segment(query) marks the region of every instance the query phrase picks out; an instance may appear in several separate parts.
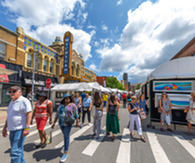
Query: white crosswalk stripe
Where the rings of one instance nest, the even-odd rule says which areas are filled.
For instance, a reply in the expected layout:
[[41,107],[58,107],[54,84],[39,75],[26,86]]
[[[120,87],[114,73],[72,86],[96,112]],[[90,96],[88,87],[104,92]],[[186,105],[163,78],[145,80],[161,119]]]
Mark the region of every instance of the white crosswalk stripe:
[[126,129],[126,127],[123,131],[122,138],[120,144],[120,146],[118,152],[116,163],[130,163],[130,151],[131,147],[130,140],[129,129]]
[[153,133],[147,132],[147,134],[151,148],[155,159],[157,163],[170,163],[170,162],[166,154],[160,144],[158,140],[157,141],[157,137],[155,133]]
[[191,155],[195,160],[195,147],[180,135],[178,135],[172,134],[173,137],[187,150]]
[[[76,132],[70,136],[70,143],[76,138],[80,136],[81,135],[90,128],[92,127],[92,124],[87,125],[89,126],[85,126],[81,129]],[[64,141],[61,142],[54,147],[56,148],[62,148],[64,144]]]
[[103,139],[105,135],[106,130],[105,132],[106,127],[104,126],[100,135],[100,138],[96,140],[95,137],[85,149],[82,153],[89,156],[93,156],[94,153],[100,144]]
[[[57,130],[52,133],[52,138],[53,138],[63,132],[61,132],[61,129],[60,129]],[[40,142],[40,139],[38,139],[33,142],[38,143]]]

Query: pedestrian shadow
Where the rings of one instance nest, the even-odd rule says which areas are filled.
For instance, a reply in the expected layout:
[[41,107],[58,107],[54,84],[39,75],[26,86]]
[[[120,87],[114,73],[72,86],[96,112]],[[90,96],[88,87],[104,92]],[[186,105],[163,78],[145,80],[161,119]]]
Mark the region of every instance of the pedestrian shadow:
[[11,148],[7,149],[4,153],[10,153],[11,152]]
[[[25,144],[24,147],[24,151],[29,152],[36,150],[35,148],[35,144],[33,143],[27,143],[29,144]],[[10,153],[11,152],[11,148],[7,149],[4,153]]]
[[33,143],[27,143],[29,144],[25,144],[24,147],[24,151],[29,152],[36,150],[35,145],[37,144]]
[[37,162],[42,161],[40,162],[45,161],[51,161],[52,159],[56,159],[57,157],[61,158],[62,154],[61,152],[61,148],[57,148],[59,149],[47,149],[45,150],[41,149],[40,151],[34,152],[32,156],[33,156],[33,157],[36,161]]
[[77,136],[74,140],[82,141],[86,140],[90,140],[91,138],[91,140],[95,138],[94,137],[93,134],[89,134],[87,135],[82,135],[78,137]]

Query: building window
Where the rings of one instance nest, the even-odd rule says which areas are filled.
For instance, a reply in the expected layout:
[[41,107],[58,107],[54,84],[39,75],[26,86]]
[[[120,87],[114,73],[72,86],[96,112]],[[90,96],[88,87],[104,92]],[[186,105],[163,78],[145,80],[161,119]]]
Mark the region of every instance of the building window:
[[6,44],[5,44],[1,42],[0,43],[0,58],[5,58],[6,54],[5,51],[6,53]]
[[46,71],[47,71],[47,60],[44,60],[43,63],[43,70]]
[[50,72],[53,73],[53,64],[54,63],[50,62]]
[[27,67],[32,67],[32,54],[29,54],[28,52],[27,57]]
[[38,58],[38,69],[39,71],[41,64],[41,60],[39,56]]

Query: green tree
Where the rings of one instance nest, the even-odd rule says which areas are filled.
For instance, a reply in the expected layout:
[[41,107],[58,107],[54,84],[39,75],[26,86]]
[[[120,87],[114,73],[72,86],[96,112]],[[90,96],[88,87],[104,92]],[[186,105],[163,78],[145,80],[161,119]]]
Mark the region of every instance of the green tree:
[[120,90],[125,90],[123,85],[120,83],[116,77],[107,77],[106,80],[106,86],[112,88],[116,88]]
[[141,83],[138,83],[136,86],[136,90],[139,90],[141,85]]

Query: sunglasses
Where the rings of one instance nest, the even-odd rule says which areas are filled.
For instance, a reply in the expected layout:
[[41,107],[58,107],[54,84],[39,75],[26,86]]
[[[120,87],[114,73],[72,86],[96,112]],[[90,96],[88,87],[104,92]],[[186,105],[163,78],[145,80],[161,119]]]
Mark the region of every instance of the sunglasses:
[[18,91],[15,90],[13,91],[9,91],[9,93],[16,93]]

